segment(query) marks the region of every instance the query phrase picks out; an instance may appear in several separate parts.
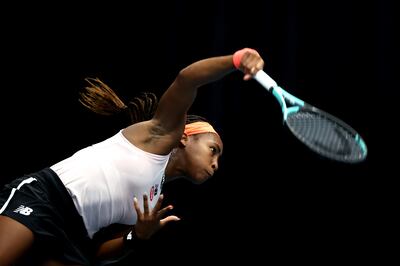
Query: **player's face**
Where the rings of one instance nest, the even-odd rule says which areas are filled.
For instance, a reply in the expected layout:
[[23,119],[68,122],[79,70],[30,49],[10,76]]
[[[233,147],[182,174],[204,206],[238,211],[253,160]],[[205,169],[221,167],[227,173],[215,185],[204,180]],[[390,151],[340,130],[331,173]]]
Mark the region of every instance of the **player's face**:
[[222,153],[223,149],[223,145],[222,141],[218,135],[213,133],[203,133],[189,136],[186,145],[185,149],[186,165],[186,175],[189,180],[194,183],[199,184],[203,183],[211,177],[218,169],[218,161]]

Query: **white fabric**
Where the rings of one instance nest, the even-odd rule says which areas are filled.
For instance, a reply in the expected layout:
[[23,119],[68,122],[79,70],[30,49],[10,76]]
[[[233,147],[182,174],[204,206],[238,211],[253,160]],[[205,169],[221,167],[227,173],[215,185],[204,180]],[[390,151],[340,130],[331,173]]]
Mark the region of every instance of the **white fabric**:
[[122,131],[104,141],[80,150],[70,157],[52,166],[51,169],[57,173],[69,192],[79,213],[83,218],[85,225],[90,237],[100,229],[114,223],[129,224],[135,224],[137,218],[132,199],[136,196],[143,211],[143,194],[147,193],[151,208],[153,208],[159,197],[161,190],[163,175],[170,155],[157,155],[146,152],[136,147],[124,137]]

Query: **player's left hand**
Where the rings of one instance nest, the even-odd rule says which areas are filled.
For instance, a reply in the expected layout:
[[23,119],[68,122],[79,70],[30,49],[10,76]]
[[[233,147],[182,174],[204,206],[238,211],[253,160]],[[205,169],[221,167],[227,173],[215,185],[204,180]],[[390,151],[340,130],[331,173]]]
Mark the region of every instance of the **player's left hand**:
[[138,201],[136,197],[134,199],[134,207],[137,213],[137,221],[135,225],[135,232],[138,238],[143,239],[148,239],[156,232],[168,223],[172,221],[178,221],[181,219],[175,215],[171,215],[164,218],[166,212],[173,209],[173,205],[169,205],[161,209],[162,203],[164,196],[161,194],[154,208],[150,210],[147,194],[143,194],[143,212],[140,210]]

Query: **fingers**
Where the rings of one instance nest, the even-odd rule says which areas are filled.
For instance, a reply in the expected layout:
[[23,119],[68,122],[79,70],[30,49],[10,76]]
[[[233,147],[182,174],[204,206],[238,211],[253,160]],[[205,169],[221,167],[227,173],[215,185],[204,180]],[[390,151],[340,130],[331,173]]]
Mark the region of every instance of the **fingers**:
[[158,211],[157,215],[159,219],[164,216],[166,212],[171,210],[174,208],[172,207],[174,206],[170,205],[166,207],[159,211]]
[[170,222],[175,221],[180,221],[180,218],[176,216],[172,215],[170,216],[169,216],[165,218],[160,220],[160,225],[161,227]]
[[137,215],[138,217],[142,215],[139,205],[138,201],[136,197],[134,197],[134,207],[137,213]]
[[162,203],[164,196],[165,195],[161,194],[153,210],[154,212],[155,210],[158,219],[160,219],[164,216],[166,212],[173,209],[173,207],[174,206],[170,205],[161,209]]
[[148,216],[150,212],[149,204],[148,199],[147,193],[144,193],[143,196],[143,213],[140,208],[138,199],[135,196],[134,199],[134,207],[137,213],[138,218],[139,217],[143,217],[143,215],[144,215]]
[[256,63],[256,67],[259,71],[260,70],[264,68],[264,62],[261,58],[260,62],[259,60],[257,64]]
[[149,206],[147,193],[144,193],[143,196],[143,203],[144,211],[144,215],[149,215],[150,211]]
[[245,53],[241,61],[242,70],[245,74],[244,76],[244,80],[248,80],[252,78],[259,70],[263,69],[264,65],[264,62],[257,52],[252,52],[250,51]]
[[163,200],[164,199],[164,195],[162,193],[158,199],[156,204],[152,210],[150,210],[149,201],[146,192],[143,196],[143,213],[141,210],[139,204],[139,202],[135,196],[134,199],[134,207],[137,213],[138,219],[142,220],[144,219],[148,219],[145,217],[153,217],[159,220],[164,216],[166,212],[172,210],[174,206],[170,205],[161,209]]
[[140,233],[140,238],[147,239],[149,238],[156,232],[166,224],[173,221],[178,221],[181,219],[174,215],[169,216],[163,219],[161,219],[165,216],[166,212],[173,209],[172,205],[162,208],[162,204],[164,197],[162,193],[156,203],[153,209],[151,209],[148,197],[146,193],[143,196],[143,213],[141,210],[138,199],[134,196],[134,206],[137,213],[137,220],[135,224],[135,229],[138,236]]
[[245,74],[243,80],[248,81],[246,80],[250,80],[253,76],[250,74]]
[[157,211],[161,208],[163,199],[164,199],[164,195],[162,194],[161,194],[154,208],[154,211]]

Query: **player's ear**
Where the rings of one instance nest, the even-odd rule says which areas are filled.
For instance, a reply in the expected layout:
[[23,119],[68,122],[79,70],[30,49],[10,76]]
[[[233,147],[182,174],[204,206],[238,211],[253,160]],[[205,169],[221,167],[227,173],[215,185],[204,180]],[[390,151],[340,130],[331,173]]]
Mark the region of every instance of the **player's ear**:
[[188,135],[185,133],[183,133],[179,144],[181,148],[182,147],[186,147],[188,140]]

